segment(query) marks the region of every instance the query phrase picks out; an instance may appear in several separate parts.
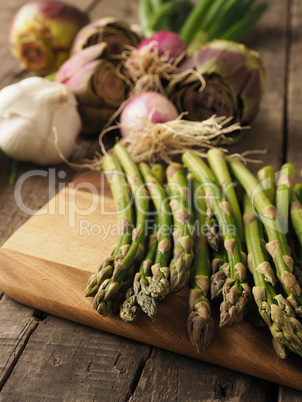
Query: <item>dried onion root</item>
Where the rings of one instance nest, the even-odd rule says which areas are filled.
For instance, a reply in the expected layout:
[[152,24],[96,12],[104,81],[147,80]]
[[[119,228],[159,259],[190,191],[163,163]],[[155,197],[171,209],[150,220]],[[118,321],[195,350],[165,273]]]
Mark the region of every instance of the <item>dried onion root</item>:
[[183,55],[173,60],[172,61],[168,51],[164,52],[164,54],[159,54],[159,48],[152,42],[151,42],[142,49],[130,48],[123,52],[122,56],[125,61],[124,66],[127,72],[127,77],[133,83],[133,87],[130,93],[135,94],[148,91],[153,91],[165,94],[165,92],[162,84],[162,80],[170,80],[177,72],[177,66],[183,58]]
[[131,131],[130,135],[119,141],[126,146],[133,159],[137,162],[143,161],[153,163],[161,160],[171,164],[173,156],[181,154],[188,150],[193,150],[200,156],[205,157],[206,150],[218,144],[223,144],[230,143],[230,138],[227,137],[228,134],[244,130],[248,127],[242,127],[239,122],[228,126],[233,117],[217,117],[215,114],[208,119],[200,122],[196,122],[183,120],[181,115],[178,119],[162,123],[157,123],[147,122],[145,128],[142,132]]
[[[232,118],[220,117],[213,115],[209,119],[199,122],[188,121],[182,119],[183,115],[180,115],[177,119],[163,123],[153,123],[148,120],[145,127],[144,131],[139,132],[132,130],[129,136],[121,139],[118,142],[126,146],[135,163],[148,162],[152,164],[158,161],[163,161],[169,164],[173,162],[175,156],[180,155],[189,150],[193,150],[197,155],[207,158],[207,150],[220,144],[230,144],[229,134],[243,131],[250,127],[240,125],[239,122],[229,125]],[[101,153],[96,151],[95,156],[92,160],[85,159],[80,163],[72,163],[66,159],[58,147],[56,139],[55,144],[62,161],[74,168],[79,169],[101,170],[102,161],[104,156],[108,153],[103,142],[103,137],[109,132],[120,128],[119,124],[103,130],[99,137],[99,142],[101,149]],[[266,150],[253,150],[247,151],[242,154],[234,154],[231,156],[246,163],[264,163],[260,160],[247,159],[247,156],[253,154],[263,154],[267,152]]]

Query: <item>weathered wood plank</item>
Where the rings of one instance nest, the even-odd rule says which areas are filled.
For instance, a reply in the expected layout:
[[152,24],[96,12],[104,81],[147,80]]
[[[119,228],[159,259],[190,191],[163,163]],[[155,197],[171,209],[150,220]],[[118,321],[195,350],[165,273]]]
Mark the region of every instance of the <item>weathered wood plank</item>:
[[[265,17],[267,20],[265,24],[260,24],[256,32],[264,31],[260,36],[255,35],[255,42],[258,43],[262,42],[261,47],[265,48],[270,45],[270,56],[264,56],[266,63],[272,65],[273,64],[272,59],[278,68],[279,73],[272,77],[270,72],[269,74],[268,85],[268,92],[274,91],[276,97],[269,97],[268,101],[270,110],[269,117],[267,117],[262,111],[257,120],[257,124],[253,130],[255,136],[254,139],[257,138],[257,148],[261,148],[270,144],[270,132],[277,132],[277,145],[274,143],[271,150],[277,150],[278,161],[282,159],[282,151],[279,146],[279,131],[282,120],[280,113],[282,114],[282,91],[280,93],[280,87],[282,90],[283,65],[284,36],[279,34],[283,32],[284,24],[279,21],[285,21],[284,6],[280,3],[287,3],[283,1],[273,2],[271,0],[271,7],[277,7],[277,10],[275,14],[275,20],[271,20],[272,17]],[[41,206],[48,198],[48,190],[47,183],[41,186],[41,181],[38,181],[36,186],[33,181],[32,183],[28,182],[28,191],[24,193],[24,200],[29,203],[28,205],[32,207]],[[45,331],[43,340],[56,343],[62,342],[63,346],[67,342],[68,338],[72,337],[72,341],[75,345],[75,340],[77,336],[77,330],[72,335],[71,331],[67,331],[66,336],[60,332],[60,335],[56,335],[53,332],[56,328],[63,328],[66,323],[64,320],[58,327],[53,318],[47,323],[39,324],[39,330],[44,325],[49,325],[47,328],[51,325],[54,330],[51,331],[52,335],[48,335]],[[114,8],[113,1],[103,0],[98,7],[98,12],[91,12],[92,19],[95,19],[102,15],[99,10],[104,11],[107,7],[108,11],[106,14],[114,15],[118,17],[120,16],[118,14],[122,8],[121,6],[115,7]],[[8,68],[5,71],[2,64],[2,72],[0,78],[4,77],[3,85],[11,82],[10,80],[20,79],[21,75],[17,76],[14,71],[16,70],[18,75],[19,72],[17,65],[12,70],[13,60],[7,63]],[[20,214],[16,209],[14,214],[12,210],[10,219],[0,224],[2,229],[12,222],[12,227],[11,232],[4,232],[0,237],[0,239],[7,238],[5,233],[10,233],[15,230],[13,228],[17,229],[21,223],[18,217],[14,216]],[[53,392],[50,396],[46,387],[42,389],[41,380],[39,377],[39,373],[35,375],[35,389],[40,395],[40,399],[46,395],[48,395],[51,399],[54,395]],[[98,399],[103,399],[103,389],[115,386],[116,379],[109,381],[109,384],[105,382],[106,376],[102,377],[102,379],[100,374],[100,384],[98,391]],[[53,382],[53,387],[61,382],[63,384],[73,377],[73,370],[68,371],[68,369],[63,376]],[[250,138],[247,137],[244,148],[252,149],[256,146],[252,143],[256,140],[252,140],[250,135]],[[70,399],[75,400],[75,395],[81,395],[82,399],[80,400],[85,400],[85,395],[77,393],[78,388],[76,386],[73,393],[68,394]],[[10,194],[8,198],[4,197],[0,202],[2,206],[2,202],[13,203],[14,201],[10,191]],[[90,332],[86,333],[86,328],[82,336],[84,345],[90,338]],[[5,170],[6,178],[8,177],[9,163],[6,162],[0,166]],[[223,373],[225,372],[221,369],[214,367],[214,372],[211,382],[216,377],[216,373]],[[46,375],[47,381],[50,381],[51,375],[47,379],[48,372],[44,367],[43,370],[43,382]],[[37,352],[41,346],[38,342],[33,347],[32,351]],[[26,383],[32,374],[28,373],[23,377],[23,381]],[[125,359],[125,365],[128,365],[128,360],[131,360],[132,356],[130,352]],[[111,356],[114,356],[118,346],[114,346],[111,351]],[[9,57],[9,53],[3,54],[3,57],[1,52],[1,59],[4,60]],[[189,376],[180,381],[182,385],[190,379]],[[204,369],[200,362],[196,362],[193,364],[197,364],[201,371]],[[133,355],[136,353],[136,346],[133,345],[131,351]],[[79,6],[87,4],[87,1],[84,2],[77,0]],[[12,7],[12,3],[10,2],[5,5],[5,9]],[[95,346],[97,353],[102,346],[98,344]],[[163,363],[163,359],[167,357],[165,354],[160,357],[161,363]],[[279,167],[279,163],[274,160],[273,163],[275,167]],[[262,124],[266,119],[272,123],[268,124]],[[4,17],[2,22],[8,21],[8,17]],[[249,40],[253,47],[253,41],[250,36]],[[14,379],[15,369],[10,380]],[[28,360],[27,359],[29,367],[33,364]],[[93,363],[93,364],[97,364],[97,356]],[[191,365],[192,361],[188,359],[188,365]],[[86,379],[84,377],[83,382],[85,388]],[[6,392],[6,401],[10,397]],[[263,105],[267,101],[263,101],[262,107],[268,107]],[[30,193],[30,189],[35,194],[34,196]],[[64,355],[68,362],[69,356]],[[144,394],[143,397],[147,399],[148,395]],[[263,139],[265,132],[269,133]],[[161,395],[159,393],[159,399],[163,399]],[[150,365],[153,358],[153,354],[150,360]],[[157,366],[153,365],[153,369],[155,370]],[[7,386],[12,387],[8,381]],[[267,158],[266,163],[271,163]],[[9,208],[6,208],[5,213],[7,213]],[[28,217],[22,217],[23,221]],[[74,364],[69,361],[68,364],[70,365]],[[185,395],[185,391],[182,391],[182,395]],[[277,105],[277,112],[274,111]],[[176,358],[185,359],[179,356]],[[263,145],[260,140],[264,140]],[[6,188],[7,186],[3,186],[0,188]],[[113,338],[109,334],[110,340]],[[173,360],[169,363],[173,365]],[[72,173],[70,173],[70,178],[72,177]],[[107,2],[108,6],[104,7]],[[5,14],[2,12],[1,17]],[[180,360],[182,365],[183,361],[184,360]],[[155,389],[158,385],[156,382]],[[271,43],[275,43],[272,47]],[[160,350],[156,352],[160,354]],[[249,377],[246,381],[250,381]],[[257,386],[259,386],[259,382],[257,382]],[[54,374],[54,371],[49,372]],[[25,400],[22,395],[22,400]],[[273,123],[271,119],[273,116]],[[86,154],[84,151],[82,155]],[[23,387],[22,383],[19,384]],[[262,114],[264,118],[261,118]],[[27,346],[25,352],[27,352]],[[30,398],[29,400],[34,400]],[[139,390],[139,387],[136,389]],[[133,379],[135,379],[134,375]],[[202,381],[200,381],[201,385]],[[141,386],[140,382],[139,386]],[[72,389],[71,385],[70,389]]]
[[[0,168],[1,172],[0,179],[0,185],[2,189],[0,193],[1,216],[0,229],[0,246],[31,216],[32,211],[39,209],[55,194],[59,187],[69,183],[79,172],[63,164],[56,167],[48,168],[41,167],[28,163],[20,163],[19,166],[17,179],[23,179],[20,193],[16,190],[15,185],[9,183],[9,177],[11,166],[11,161],[3,155],[0,160]],[[91,157],[97,148],[97,140],[79,137],[75,146],[71,160],[77,162],[81,160],[84,156]],[[19,206],[26,207],[21,210]]]
[[91,13],[91,18],[94,20],[98,18],[107,17],[114,17],[121,20],[126,22],[129,24],[137,23],[137,5],[140,0],[130,0],[116,1],[114,4],[112,0],[100,0]]
[[[15,386],[14,380],[9,380],[0,396],[0,400],[15,400],[11,387],[22,400],[26,400],[26,392],[24,395],[24,383],[27,383],[29,378],[33,378],[31,385],[27,388],[29,395],[27,400],[33,400],[31,393],[36,393],[36,400],[41,400],[41,396],[53,399],[54,395],[58,395],[58,401],[67,391],[66,400],[83,400],[81,395],[85,395],[84,399],[93,393],[93,398],[110,400],[125,399],[136,376],[136,372],[149,352],[150,348],[142,345],[135,346],[133,342],[96,331],[87,331],[83,326],[81,330],[81,339],[75,325],[62,321],[55,321],[51,319],[47,324],[47,329],[43,333],[43,342],[48,345],[58,344],[69,369],[59,373],[60,381],[56,380],[56,374],[50,370],[48,366],[43,366],[48,351],[40,349],[39,331],[37,335],[38,341],[30,348],[26,348],[25,359],[28,353],[29,359],[26,365],[27,370],[22,370],[24,381]],[[0,380],[1,387],[5,383],[18,359],[31,333],[38,324],[32,318],[33,310],[16,303],[4,296],[1,302],[0,312],[1,321],[0,358],[1,375]],[[35,175],[28,178],[22,187],[22,198],[26,206],[31,209],[39,209],[57,189],[59,183],[68,183],[78,173],[62,164],[55,171],[56,183],[49,183],[50,172],[47,168],[39,168]],[[15,201],[14,186],[8,184],[11,162],[4,155],[0,163],[1,174],[0,181],[1,188],[6,190],[0,192],[1,217],[0,228],[0,239],[1,245],[29,216],[19,209]],[[1,49],[2,60],[8,60],[7,67],[2,66],[0,81],[2,87],[28,75],[20,72],[18,64],[11,56],[6,41]],[[73,154],[73,161],[77,161],[82,157],[92,156],[96,148],[96,141],[91,139],[79,138]],[[37,354],[37,350],[40,350],[38,357],[45,373],[44,378],[48,378],[51,388],[43,380],[41,385],[40,371],[36,371],[33,377],[28,371],[36,366],[32,362],[32,356]],[[13,15],[24,1],[15,1],[6,13],[1,14],[1,23],[8,23]],[[35,165],[22,163],[20,167],[18,177],[37,168]],[[85,10],[96,4],[96,1],[75,1],[71,2]],[[91,356],[87,355],[78,348],[77,341],[87,345],[91,352]],[[87,362],[87,373],[83,367],[83,355],[92,360]],[[75,363],[69,355],[71,348],[78,357]],[[56,362],[55,357],[50,367],[56,372]],[[58,179],[58,172],[64,172],[63,179]],[[101,15],[93,12],[92,20]],[[70,378],[73,378],[77,387],[70,383]],[[12,378],[20,376],[14,370]],[[76,382],[82,371],[82,381]],[[65,391],[60,392],[60,384]],[[68,332],[65,327],[71,326]],[[90,385],[93,381],[97,386]],[[86,382],[85,375],[90,380]],[[134,351],[137,358],[133,358]],[[78,369],[78,376],[74,373]],[[72,349],[72,344],[77,345]]]
[[[287,114],[286,118],[287,140],[286,161],[294,163],[296,168],[296,173],[295,182],[302,182],[299,174],[302,167],[302,137],[301,133],[302,121],[301,107],[302,93],[302,75],[301,64],[302,44],[301,40],[302,36],[302,3],[298,0],[291,0],[290,21],[289,52],[287,99]],[[279,402],[297,402],[302,400],[302,392],[297,391],[284,387],[280,386],[279,395]]]
[[[155,350],[147,362],[140,381],[132,397],[133,401],[140,400],[145,395],[150,395],[150,400],[166,399],[181,400],[224,400],[228,398],[238,400],[271,400],[276,399],[278,390],[276,385],[247,378],[243,375],[214,367],[204,363],[188,361],[186,358],[171,354],[165,351]],[[284,137],[285,82],[287,66],[287,43],[288,37],[287,27],[288,1],[280,0],[269,0],[269,10],[246,39],[246,45],[259,51],[263,58],[267,69],[266,93],[262,102],[260,112],[252,126],[240,143],[230,147],[230,153],[265,148],[269,151],[265,156],[259,156],[267,164],[272,164],[275,169],[279,168],[284,157],[283,145]],[[259,165],[248,165],[255,173],[259,169]],[[165,373],[164,377],[161,373]]]
[[111,401],[126,400],[131,391],[137,372],[149,355],[149,347],[135,342],[53,317],[51,317],[41,323],[31,337],[8,380],[5,384],[0,395],[0,401],[10,401],[19,400],[37,402],[42,400],[49,401],[89,401],[96,400]]
[[280,386],[278,397],[278,402],[301,402],[302,398],[302,392],[291,388]]
[[[185,357],[174,355],[164,351],[155,350],[147,362],[145,369],[131,400],[138,401],[145,395],[150,395],[150,400],[166,399],[171,400],[222,400],[226,398],[237,400],[272,400],[272,393],[276,398],[277,392],[277,386],[266,382],[257,380],[231,371],[216,368],[204,363],[188,361]],[[267,69],[266,93],[262,102],[260,112],[251,128],[239,143],[229,148],[231,153],[257,149],[268,149],[268,154],[259,157],[267,164],[271,164],[278,170],[283,159],[283,146],[284,132],[283,128],[285,100],[286,51],[287,41],[287,27],[288,1],[280,0],[269,0],[269,10],[246,39],[246,45],[259,51],[263,58]],[[259,169],[259,165],[248,165],[255,173]]]
[[[252,124],[252,128],[248,130],[239,143],[230,148],[230,152],[243,152],[247,150],[264,149],[268,151],[266,155],[252,155],[252,158],[263,160],[265,164],[271,164],[275,169],[279,169],[283,159],[283,146],[284,132],[283,128],[284,122],[286,66],[287,30],[288,0],[270,0],[266,2],[269,4],[268,10],[248,36],[245,42],[249,47],[255,49],[260,53],[264,60],[267,72],[266,81],[266,91],[261,104],[260,112]],[[249,164],[249,168],[256,173],[260,166]]]
[[288,90],[287,97],[288,101],[287,118],[287,161],[295,164],[297,170],[296,181],[302,181],[302,179],[299,180],[299,174],[302,167],[302,134],[301,130],[302,124],[301,103],[302,95],[302,72],[301,65],[302,43],[302,5],[300,0],[292,0],[291,19],[291,23],[289,60],[288,83]]
[[196,401],[200,400],[205,401],[238,400],[250,400],[265,401],[272,400],[272,384],[244,375],[240,375],[230,370],[223,369],[217,370],[216,366],[207,363],[195,361],[173,353],[159,349],[153,349],[150,357],[147,361],[142,373],[140,380],[134,392],[130,398],[131,402],[141,401],[148,395],[148,401],[170,400],[179,401]]
[[17,303],[5,296],[0,299],[0,390],[12,370],[24,348],[28,339],[38,324],[37,320],[34,320],[33,315],[33,309],[29,308]]

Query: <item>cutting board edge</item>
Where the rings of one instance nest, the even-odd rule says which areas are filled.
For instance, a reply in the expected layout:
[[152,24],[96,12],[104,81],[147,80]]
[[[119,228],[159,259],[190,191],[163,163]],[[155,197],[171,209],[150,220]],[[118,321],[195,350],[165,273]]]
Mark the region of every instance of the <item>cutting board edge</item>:
[[[35,302],[32,302],[34,295],[25,289],[23,294],[17,291],[17,287],[12,284],[7,284],[5,280],[1,277],[1,270],[0,272],[0,284],[1,288],[6,295],[16,301],[32,308],[37,309],[58,317],[110,333],[152,346],[160,348],[175,353],[216,365],[262,379],[302,391],[302,382],[293,381],[293,378],[284,381],[284,377],[277,373],[276,376],[264,374],[258,375],[253,369],[249,370],[249,366],[244,366],[244,369],[236,367],[236,365],[232,363],[232,359],[229,360],[230,364],[219,363],[213,358],[207,358],[207,354],[203,355],[197,354],[192,348],[192,352],[185,353],[173,348],[165,347],[156,342],[144,341],[140,336],[133,336],[114,329],[107,329],[104,325],[106,318],[100,317],[93,309],[91,303],[91,310],[86,313],[77,306],[74,306],[64,311],[66,304],[53,300],[50,304],[48,299],[44,297],[36,297]],[[2,253],[9,254],[9,250],[0,250],[0,261]],[[83,271],[79,270],[79,274],[83,274]],[[56,265],[61,265],[57,263],[53,263]]]

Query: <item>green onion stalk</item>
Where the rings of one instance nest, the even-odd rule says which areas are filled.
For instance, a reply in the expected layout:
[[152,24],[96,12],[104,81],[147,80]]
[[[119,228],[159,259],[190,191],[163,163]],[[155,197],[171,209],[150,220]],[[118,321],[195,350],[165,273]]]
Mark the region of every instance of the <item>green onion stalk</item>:
[[142,31],[145,37],[149,37],[158,31],[166,30],[179,33],[180,28],[184,23],[187,17],[193,8],[193,4],[188,0],[139,0],[138,17]]
[[191,54],[202,45],[216,39],[226,39],[234,41],[241,42],[243,38],[268,7],[266,3],[262,3],[255,5],[255,0],[246,1],[238,0],[201,0],[198,1],[181,28],[180,34],[187,44],[189,49],[189,54]]
[[261,2],[256,4],[256,0],[200,0],[193,3],[187,0],[140,0],[138,17],[142,31],[145,37],[149,37],[157,31],[166,30],[173,31],[179,33],[188,45],[190,56],[201,46],[215,39],[226,39],[241,42],[243,38],[259,19],[267,8],[267,3]]

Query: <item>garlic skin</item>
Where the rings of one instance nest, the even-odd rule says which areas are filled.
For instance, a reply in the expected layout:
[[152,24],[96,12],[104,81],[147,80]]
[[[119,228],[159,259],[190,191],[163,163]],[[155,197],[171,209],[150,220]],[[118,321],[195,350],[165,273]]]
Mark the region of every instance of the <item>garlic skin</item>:
[[31,77],[3,88],[0,92],[0,148],[9,156],[17,160],[33,162],[40,165],[49,165],[60,164],[62,160],[55,145],[56,136],[58,141],[57,146],[66,159],[70,156],[82,126],[81,119],[77,109],[77,101],[72,92],[64,85],[39,77]]

